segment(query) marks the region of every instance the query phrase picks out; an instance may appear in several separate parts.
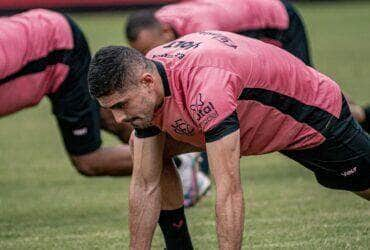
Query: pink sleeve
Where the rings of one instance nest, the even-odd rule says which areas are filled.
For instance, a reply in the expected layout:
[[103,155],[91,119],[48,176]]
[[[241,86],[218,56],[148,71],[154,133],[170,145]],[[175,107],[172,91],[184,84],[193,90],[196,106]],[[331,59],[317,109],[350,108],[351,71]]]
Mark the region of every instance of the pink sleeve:
[[227,71],[214,67],[203,67],[192,70],[197,72],[189,80],[189,88],[187,92],[187,108],[193,119],[204,133],[214,128],[231,115],[233,114],[237,106],[237,97],[235,94],[235,78]]

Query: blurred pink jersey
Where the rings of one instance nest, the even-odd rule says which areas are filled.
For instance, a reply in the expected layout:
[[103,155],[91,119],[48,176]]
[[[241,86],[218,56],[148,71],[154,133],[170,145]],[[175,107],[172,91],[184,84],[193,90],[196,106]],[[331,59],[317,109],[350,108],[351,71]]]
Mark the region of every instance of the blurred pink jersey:
[[287,29],[289,25],[289,16],[283,4],[278,0],[224,0],[220,1],[210,0],[196,0],[178,3],[165,6],[155,13],[156,18],[163,23],[169,24],[179,36],[182,36],[191,33],[210,29],[235,32],[246,30],[271,29]]
[[9,17],[4,17],[0,18],[0,116],[15,112],[23,108],[35,105],[47,94],[54,93],[59,87],[66,77],[69,70],[68,66],[62,63],[58,62],[58,57],[66,50],[71,50],[73,47],[73,38],[71,29],[67,21],[63,15],[47,10],[37,9]]
[[307,66],[300,60],[283,50],[257,40],[244,37],[233,33],[216,31],[205,31],[187,35],[167,44],[155,48],[147,54],[147,58],[154,60],[161,75],[164,84],[166,95],[164,103],[156,112],[152,123],[178,140],[197,146],[204,147],[208,133],[212,132],[236,113],[238,118],[241,138],[241,155],[260,154],[275,151],[311,148],[320,144],[325,140],[323,132],[331,119],[338,117],[341,111],[342,97],[340,88],[334,81],[312,68]]

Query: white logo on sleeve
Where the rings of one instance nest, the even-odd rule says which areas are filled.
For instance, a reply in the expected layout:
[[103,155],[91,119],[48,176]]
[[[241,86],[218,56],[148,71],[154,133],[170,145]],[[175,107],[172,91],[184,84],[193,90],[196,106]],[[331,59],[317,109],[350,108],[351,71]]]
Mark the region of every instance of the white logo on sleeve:
[[73,131],[73,135],[78,136],[82,136],[87,134],[88,130],[88,129],[87,127],[83,127],[83,128],[73,130],[72,133]]

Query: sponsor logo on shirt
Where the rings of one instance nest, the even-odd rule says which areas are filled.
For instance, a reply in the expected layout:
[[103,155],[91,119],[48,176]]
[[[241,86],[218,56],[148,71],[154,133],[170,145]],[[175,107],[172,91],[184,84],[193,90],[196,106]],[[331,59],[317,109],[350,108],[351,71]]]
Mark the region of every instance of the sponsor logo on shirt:
[[160,57],[163,58],[177,58],[181,60],[182,59],[185,57],[185,54],[179,52],[173,55],[174,54],[171,54],[165,53],[157,55],[153,55],[152,57],[153,59],[156,58]]
[[193,113],[193,117],[199,122],[201,126],[206,126],[209,122],[218,117],[218,115],[217,111],[212,103],[213,102],[204,102],[203,97],[201,93],[199,93],[196,99],[195,103],[191,104],[190,108]]
[[234,49],[237,49],[238,46],[228,37],[224,35],[219,33],[206,31],[201,31],[203,32],[198,32],[198,34],[203,35],[211,36],[211,39],[214,39],[224,44],[225,45]]
[[169,43],[162,47],[165,48],[181,48],[185,50],[198,48],[201,43],[202,42],[186,41],[176,40],[174,41]]
[[193,128],[187,123],[182,119],[181,118],[176,120],[175,119],[174,124],[171,125],[171,126],[175,133],[179,134],[180,135],[193,136],[194,134],[194,128]]

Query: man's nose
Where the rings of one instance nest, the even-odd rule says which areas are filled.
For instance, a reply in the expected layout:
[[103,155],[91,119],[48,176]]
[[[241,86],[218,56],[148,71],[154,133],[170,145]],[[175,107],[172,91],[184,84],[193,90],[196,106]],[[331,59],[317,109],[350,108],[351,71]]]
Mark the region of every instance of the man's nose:
[[120,110],[112,110],[112,113],[116,122],[119,123],[120,123],[124,122],[127,118],[127,116],[124,111]]

